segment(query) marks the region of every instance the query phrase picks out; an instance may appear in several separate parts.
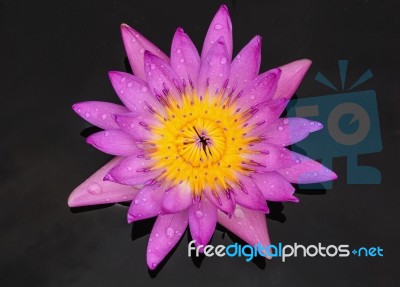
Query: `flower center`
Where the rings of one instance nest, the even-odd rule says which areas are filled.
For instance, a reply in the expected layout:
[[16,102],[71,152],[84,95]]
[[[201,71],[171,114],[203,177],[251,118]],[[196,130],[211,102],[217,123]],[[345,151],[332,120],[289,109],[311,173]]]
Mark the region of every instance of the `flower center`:
[[151,147],[147,155],[155,161],[155,168],[164,170],[157,180],[163,182],[167,182],[172,185],[179,184],[187,184],[194,196],[200,196],[205,189],[215,193],[221,190],[229,192],[234,184],[238,184],[237,174],[249,172],[243,165],[243,154],[249,151],[248,146],[254,139],[245,136],[250,129],[243,123],[246,119],[245,114],[233,105],[230,98],[224,98],[220,95],[211,99],[207,96],[203,98],[185,94],[179,103],[170,96],[165,103],[167,112],[166,116],[157,115],[158,124],[151,127],[155,139],[150,141]]

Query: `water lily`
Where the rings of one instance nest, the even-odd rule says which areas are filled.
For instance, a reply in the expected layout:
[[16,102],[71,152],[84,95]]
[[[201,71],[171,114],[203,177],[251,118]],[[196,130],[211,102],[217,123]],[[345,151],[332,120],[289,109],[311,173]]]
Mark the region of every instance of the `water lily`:
[[265,213],[269,212],[267,201],[288,201],[297,202],[291,183],[313,183],[335,179],[336,175],[319,163],[285,148],[322,128],[322,124],[300,118],[279,118],[311,64],[310,60],[299,60],[259,74],[261,55],[261,36],[256,36],[232,59],[232,29],[230,17],[226,6],[222,6],[213,19],[206,35],[201,55],[183,29],[177,28],[172,41],[170,58],[134,29],[125,24],[121,26],[123,41],[134,75],[123,72],[110,72],[109,76],[116,93],[124,105],[96,101],[76,103],[73,110],[90,123],[105,130],[89,136],[86,141],[101,151],[117,156],[74,190],[69,198],[68,203],[70,207],[128,201],[132,201],[128,213],[128,223],[157,216],[150,237],[147,250],[147,265],[154,270],[177,243],[188,226],[197,246],[206,245],[210,240],[218,222],[250,244],[269,244]]

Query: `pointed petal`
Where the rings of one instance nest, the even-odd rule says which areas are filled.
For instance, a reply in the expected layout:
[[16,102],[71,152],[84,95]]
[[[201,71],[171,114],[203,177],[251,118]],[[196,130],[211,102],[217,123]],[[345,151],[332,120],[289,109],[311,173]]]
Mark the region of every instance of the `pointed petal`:
[[188,224],[188,214],[187,210],[181,212],[172,214],[159,215],[153,227],[148,244],[147,251],[147,264],[150,269],[154,270],[158,265],[172,249],[178,242],[184,233]]
[[91,135],[86,139],[86,142],[99,150],[112,155],[123,156],[128,156],[136,154],[140,151],[136,146],[132,137],[128,134],[121,130],[107,130],[105,131],[98,132]]
[[261,61],[261,36],[255,36],[239,53],[233,60],[231,65],[229,81],[228,88],[235,88],[235,91],[240,91],[252,82],[258,75]]
[[252,177],[254,181],[261,191],[265,199],[269,201],[289,201],[298,202],[299,200],[293,194],[295,189],[283,176],[276,172],[268,172],[264,173],[253,173]]
[[332,171],[325,167],[321,164],[303,155],[293,152],[292,153],[297,160],[290,166],[286,168],[280,169],[277,171],[289,181],[293,183],[305,184],[323,182],[332,180],[337,179],[337,175]]
[[243,90],[243,92],[237,102],[237,106],[242,108],[243,111],[260,103],[265,102],[269,102],[272,98],[276,91],[281,72],[279,69],[274,69],[260,75]]
[[207,90],[211,97],[216,94],[217,90],[220,91],[222,90],[229,77],[230,65],[230,60],[228,60],[228,52],[223,38],[219,38],[215,43],[204,58],[202,58],[202,63],[200,69],[198,83],[199,89],[198,93],[200,97],[205,97]]
[[258,187],[255,183],[250,177],[246,176],[239,176],[240,183],[239,181],[240,186],[235,191],[235,199],[236,203],[244,207],[266,213],[270,212],[269,211],[266,201],[262,193]]
[[218,212],[218,223],[220,224],[252,246],[259,244],[266,246],[270,245],[270,241],[267,229],[267,226],[265,214],[260,212],[248,209],[237,205],[234,213],[232,217],[230,218],[222,212]]
[[113,203],[129,201],[135,196],[138,190],[133,187],[118,184],[113,182],[103,181],[103,177],[116,165],[123,159],[119,157],[115,157],[76,188],[73,190],[68,199],[68,207],[75,207],[92,205]]
[[162,207],[163,211],[170,213],[174,213],[179,212],[188,208],[192,204],[193,198],[191,190],[189,186],[183,183],[177,185],[166,191],[162,203]]
[[192,83],[195,89],[197,88],[197,80],[201,64],[200,57],[197,50],[195,46],[187,34],[179,27],[175,33],[172,43],[171,50],[171,66],[181,80],[187,84],[185,85]]
[[145,75],[144,66],[144,52],[147,50],[156,55],[168,63],[169,59],[168,56],[164,54],[161,50],[139,33],[135,30],[126,24],[121,24],[121,32],[127,56],[133,72],[134,74],[143,80],[146,79]]
[[205,38],[203,46],[201,55],[202,59],[207,55],[209,51],[216,41],[222,37],[224,38],[227,47],[228,57],[229,62],[232,58],[232,51],[233,47],[232,36],[232,25],[228,9],[225,5],[222,5],[217,12],[212,21],[209,28]]
[[309,68],[312,62],[308,59],[305,59],[292,62],[283,66],[279,67],[282,71],[282,72],[274,98],[285,98],[290,99],[296,91],[302,80],[305,74]]
[[103,129],[114,129],[119,128],[115,121],[113,115],[127,112],[128,110],[126,107],[119,105],[111,103],[96,101],[88,101],[86,102],[81,102],[77,103],[72,106],[73,110],[80,116],[87,121],[92,124]]
[[191,234],[193,239],[196,240],[195,245],[197,246],[202,245],[204,246],[208,243],[212,236],[216,226],[217,216],[217,208],[205,198],[203,197],[201,201],[194,203],[189,209],[189,225]]
[[263,135],[267,142],[281,146],[286,146],[291,145],[304,139],[312,132],[318,131],[324,127],[321,123],[301,118],[279,118],[273,122],[266,128],[264,128]]
[[146,114],[151,113],[151,109],[163,114],[165,111],[164,107],[156,98],[150,91],[146,82],[135,76],[127,73],[115,71],[109,71],[109,77],[114,89],[118,96],[127,108],[132,111]]
[[151,131],[151,124],[153,123],[154,119],[144,114],[134,113],[125,113],[127,114],[117,115],[114,117],[119,127],[125,132],[129,134],[133,141],[140,142],[151,139],[155,136]]
[[217,208],[231,216],[235,208],[235,202],[234,195],[232,194],[227,194],[223,191],[218,191],[217,196],[213,194],[210,190],[205,190],[204,193],[208,200],[214,204]]
[[164,195],[164,189],[161,187],[156,187],[152,185],[147,185],[142,188],[137,194],[133,200],[129,208],[127,216],[128,222],[129,223],[140,220],[153,217],[161,214],[161,206],[162,198]]
[[121,162],[112,169],[110,171],[103,179],[127,185],[137,185],[151,182],[162,173],[162,170],[157,169],[152,171],[151,167],[155,164],[150,160],[143,157],[145,156],[137,155],[139,156],[134,155],[123,159]]

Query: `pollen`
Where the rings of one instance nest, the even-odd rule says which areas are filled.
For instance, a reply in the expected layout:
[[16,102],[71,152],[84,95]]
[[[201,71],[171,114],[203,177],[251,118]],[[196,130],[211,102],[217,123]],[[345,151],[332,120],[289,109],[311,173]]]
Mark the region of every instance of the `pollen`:
[[150,147],[147,155],[155,161],[154,169],[160,169],[164,171],[156,180],[160,182],[167,182],[172,185],[183,184],[189,187],[194,197],[201,197],[204,190],[210,190],[214,195],[223,191],[229,193],[234,185],[240,185],[237,175],[249,173],[249,169],[243,166],[243,155],[250,152],[249,145],[258,139],[245,136],[252,128],[245,125],[249,112],[245,111],[240,113],[230,96],[226,97],[221,94],[212,98],[207,95],[200,98],[192,94],[183,94],[179,102],[169,95],[165,101],[166,115],[156,115],[157,123],[150,127],[154,137],[149,141]]

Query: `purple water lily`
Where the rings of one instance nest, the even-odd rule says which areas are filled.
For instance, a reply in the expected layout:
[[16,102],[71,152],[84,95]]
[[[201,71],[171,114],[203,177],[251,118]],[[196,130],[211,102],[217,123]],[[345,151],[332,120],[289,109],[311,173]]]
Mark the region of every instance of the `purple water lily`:
[[197,246],[205,245],[209,242],[218,222],[248,243],[268,245],[269,241],[265,215],[268,211],[267,201],[289,201],[298,202],[291,183],[316,183],[335,179],[337,175],[319,163],[289,150],[285,147],[303,139],[313,132],[322,128],[322,124],[300,118],[279,118],[311,64],[310,60],[299,60],[259,74],[261,55],[261,36],[255,36],[232,61],[232,29],[230,17],[226,6],[222,6],[212,21],[204,42],[201,56],[186,33],[179,27],[173,38],[170,58],[134,29],[125,24],[121,26],[123,41],[134,75],[122,72],[109,72],[111,83],[124,106],[110,103],[93,101],[77,103],[73,107],[74,111],[90,123],[105,130],[87,137],[87,142],[101,151],[117,156],[74,190],[69,198],[68,203],[70,207],[118,202],[131,201],[128,213],[128,223],[157,216],[148,244],[147,253],[147,265],[154,270],[177,243],[188,226]]

